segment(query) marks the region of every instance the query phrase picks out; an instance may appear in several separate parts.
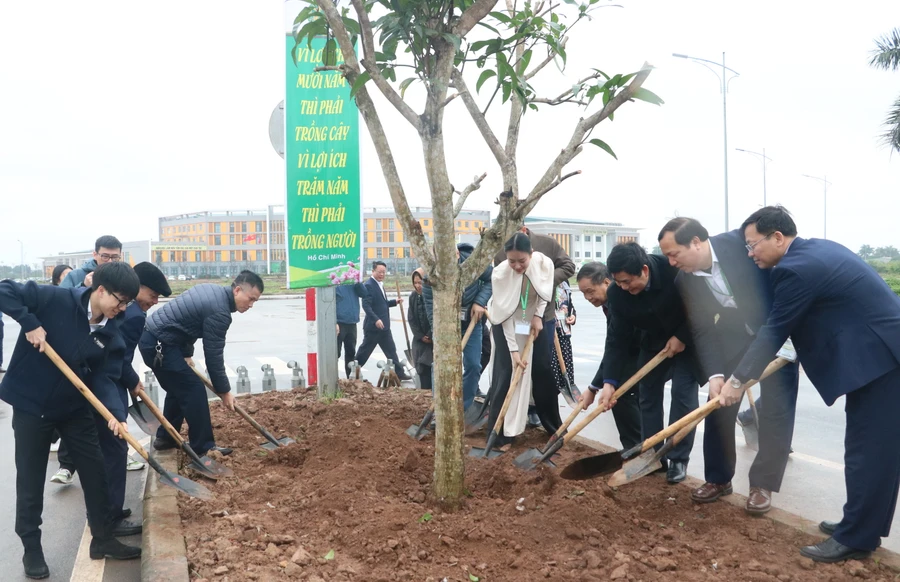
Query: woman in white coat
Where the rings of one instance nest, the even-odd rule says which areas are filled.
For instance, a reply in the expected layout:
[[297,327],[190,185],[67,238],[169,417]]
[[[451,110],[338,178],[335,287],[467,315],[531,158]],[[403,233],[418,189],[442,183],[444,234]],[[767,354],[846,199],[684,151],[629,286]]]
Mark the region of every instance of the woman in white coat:
[[[493,346],[492,353],[496,354],[498,349],[508,349],[513,363],[513,374],[500,383],[502,387],[492,399],[488,427],[493,427],[507,394],[510,383],[517,367],[523,368],[520,382],[504,418],[503,431],[495,444],[498,448],[511,443],[513,438],[525,430],[528,408],[532,395],[531,374],[527,366],[532,354],[522,352],[530,334],[536,336],[543,327],[542,315],[552,296],[554,277],[554,266],[552,260],[539,252],[533,252],[529,237],[522,233],[517,233],[506,242],[504,249],[508,259],[493,269],[492,280],[493,293],[487,307],[488,317],[492,325],[502,325],[507,346]],[[537,403],[537,414],[557,413],[555,398],[553,411],[543,410],[549,403]],[[499,371],[492,366],[495,374]]]

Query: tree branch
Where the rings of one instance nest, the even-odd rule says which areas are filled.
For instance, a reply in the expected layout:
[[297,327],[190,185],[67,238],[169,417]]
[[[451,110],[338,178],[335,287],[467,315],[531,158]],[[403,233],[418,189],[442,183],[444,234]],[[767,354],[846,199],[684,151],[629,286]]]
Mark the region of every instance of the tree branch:
[[481,134],[501,168],[507,164],[507,156],[503,147],[494,133],[483,114],[479,109],[460,72],[454,68],[452,75],[453,84],[464,103],[468,112],[478,128]]
[[541,103],[546,104],[551,106],[555,106],[565,104],[575,104],[586,107],[590,104],[584,101],[578,100],[574,100],[574,98],[567,99],[561,100],[557,99],[539,98],[531,98],[528,103]]
[[621,105],[630,100],[647,79],[653,67],[645,62],[641,70],[624,89],[617,94],[599,111],[587,117],[579,120],[566,147],[557,155],[540,179],[526,198],[513,212],[513,219],[522,220],[534,207],[543,195],[561,182],[560,178],[562,170],[571,160],[581,152],[583,142],[588,133],[598,124],[617,110]]
[[454,34],[462,38],[488,14],[492,11],[498,0],[476,0],[476,2],[465,11],[461,16],[454,30]]
[[462,209],[465,202],[469,195],[474,191],[479,189],[482,181],[486,178],[487,173],[484,173],[480,176],[476,176],[473,180],[462,192],[458,192],[460,195],[454,207],[454,218],[457,217]]

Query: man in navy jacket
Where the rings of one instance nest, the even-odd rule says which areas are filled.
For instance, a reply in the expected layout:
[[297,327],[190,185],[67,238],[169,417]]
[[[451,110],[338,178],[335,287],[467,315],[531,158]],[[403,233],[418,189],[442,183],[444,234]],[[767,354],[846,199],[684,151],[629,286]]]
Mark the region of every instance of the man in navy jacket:
[[782,206],[761,208],[744,222],[742,229],[749,254],[760,268],[769,269],[774,295],[771,313],[719,396],[725,406],[741,400],[744,383],[759,376],[789,335],[792,340],[803,368],[827,405],[831,405],[841,396],[846,396],[845,471],[847,498],[841,522],[822,522],[819,528],[832,536],[817,545],[802,548],[800,553],[816,561],[834,562],[867,556],[889,533],[900,486],[900,427],[897,418],[900,407],[900,300],[876,272],[849,249],[828,240],[798,238],[794,221]]
[[336,313],[338,358],[341,354],[341,347],[343,346],[346,376],[350,378],[350,362],[356,360],[357,328],[360,318],[360,300],[365,300],[367,293],[365,286],[358,281],[350,285],[336,285]]
[[128,559],[140,556],[140,549],[123,545],[113,537],[109,514],[108,486],[96,425],[90,404],[42,352],[48,338],[58,354],[87,385],[116,418],[108,423],[108,429],[118,434],[125,429],[126,410],[115,386],[122,372],[125,345],[119,333],[117,317],[138,293],[139,281],[131,267],[123,263],[110,263],[97,268],[90,288],[66,288],[0,281],[0,310],[17,321],[21,329],[9,368],[0,386],[0,398],[13,407],[12,425],[15,437],[16,489],[17,493],[15,530],[24,545],[23,563],[27,577],[44,578],[50,575],[42,552],[40,527],[43,504],[44,479],[53,431],[57,430],[68,444],[73,461],[80,473],[92,536],[89,555],[93,559],[109,558]]
[[398,358],[396,347],[390,329],[390,314],[389,309],[403,303],[402,298],[388,300],[382,283],[386,275],[386,263],[379,261],[373,262],[372,276],[364,284],[368,294],[363,299],[363,309],[366,315],[363,324],[364,338],[356,355],[359,366],[364,366],[376,345],[380,347],[387,358],[392,359],[398,377],[402,380],[410,380]]
[[[768,271],[759,269],[748,256],[741,230],[736,230],[711,237],[700,222],[692,218],[680,217],[669,221],[659,233],[658,243],[671,264],[681,270],[675,281],[685,305],[696,351],[705,377],[709,378],[709,398],[714,399],[768,317],[772,304],[772,295]],[[779,491],[790,450],[798,386],[797,364],[789,364],[761,383],[761,389],[770,405],[759,410],[760,424],[759,451],[749,472],[750,492],[746,504],[748,513],[761,514],[770,510],[772,493]],[[704,439],[705,484],[692,492],[692,499],[699,503],[707,503],[731,493],[736,460],[734,423],[740,403],[713,412],[706,420]]]
[[[214,390],[227,408],[234,410],[234,398],[225,369],[224,352],[227,332],[232,322],[232,312],[243,313],[251,309],[264,291],[264,283],[257,274],[245,270],[238,275],[230,286],[211,284],[196,285],[149,316],[139,343],[139,350],[146,365],[151,368],[166,394],[163,413],[176,430],[180,430],[184,420],[188,421],[190,446],[199,455],[204,455],[211,449],[226,455],[233,451],[229,448],[215,446],[205,385],[192,369],[195,342],[202,337],[207,371]],[[176,448],[177,444],[161,425],[152,446],[157,450]]]

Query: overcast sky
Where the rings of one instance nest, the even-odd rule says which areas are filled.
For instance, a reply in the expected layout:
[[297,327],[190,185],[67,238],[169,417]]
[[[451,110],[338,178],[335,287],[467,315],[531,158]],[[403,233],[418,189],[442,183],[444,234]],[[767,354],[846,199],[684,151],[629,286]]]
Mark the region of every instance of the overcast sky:
[[[546,196],[534,215],[622,222],[645,229],[641,242],[650,248],[663,221],[676,214],[697,216],[713,233],[724,229],[722,101],[717,78],[702,66],[670,56],[675,52],[719,61],[724,50],[728,66],[740,72],[728,92],[728,146],[731,229],[764,201],[761,161],[734,148],[765,151],[772,160],[768,167],[768,201],[784,203],[795,215],[802,236],[823,235],[823,187],[802,173],[828,177],[828,236],[856,250],[862,244],[900,246],[900,158],[876,142],[885,113],[900,93],[900,74],[871,69],[867,64],[875,38],[900,25],[900,1],[884,0],[849,3],[761,0],[754,2],[623,0],[624,8],[605,8],[576,28],[568,47],[570,58],[565,77],[550,68],[538,87],[554,96],[591,66],[610,73],[636,71],[645,60],[656,67],[645,85],[667,101],[661,108],[640,102],[624,106],[613,123],[605,122],[594,133],[617,151],[618,162],[596,148],[588,149],[568,167],[585,172]],[[0,263],[19,264],[19,240],[23,241],[27,263],[42,255],[88,248],[99,234],[113,234],[124,240],[156,239],[158,216],[210,209],[259,208],[284,201],[283,162],[268,143],[267,124],[272,110],[283,97],[284,12],[297,11],[277,1],[160,1],[151,5],[97,0],[90,2],[0,2]],[[486,170],[488,178],[466,207],[491,210],[501,185],[497,168],[459,101],[448,110],[446,129],[452,180],[459,187]],[[527,113],[519,155],[522,190],[527,192],[569,135],[582,111],[574,107]],[[429,206],[418,140],[398,115],[385,114],[412,205]],[[363,134],[363,206],[386,206],[391,204],[368,138]],[[414,84],[406,98],[418,108],[421,94]],[[505,134],[502,109],[491,118]]]

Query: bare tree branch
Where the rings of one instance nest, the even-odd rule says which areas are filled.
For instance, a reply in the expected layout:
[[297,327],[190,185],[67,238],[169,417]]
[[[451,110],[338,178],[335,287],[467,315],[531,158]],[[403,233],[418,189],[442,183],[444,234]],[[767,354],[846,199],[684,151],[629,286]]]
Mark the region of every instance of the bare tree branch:
[[339,71],[343,72],[342,65],[335,65],[333,66],[320,66],[313,68],[314,72],[333,71]]
[[454,30],[454,34],[462,38],[470,31],[488,14],[492,11],[498,0],[476,0],[476,2],[465,11],[461,16]]
[[[524,79],[527,81],[531,79],[535,76],[547,65],[554,60],[557,55],[552,52],[543,61],[530,71],[524,75]],[[568,36],[562,39],[562,46],[564,49],[568,40]]]
[[531,98],[528,103],[541,103],[546,104],[552,106],[567,104],[574,104],[587,107],[590,104],[586,101],[576,100],[573,98],[561,100],[557,99],[539,98]]
[[451,102],[455,99],[461,95],[458,92],[451,95],[445,99],[443,103],[441,105],[442,108],[445,107]]
[[482,181],[487,177],[487,173],[484,173],[480,176],[476,176],[470,184],[461,192],[459,192],[460,196],[457,201],[454,207],[454,218],[457,217],[462,209],[465,202],[469,195],[474,191],[479,189]]
[[507,163],[507,156],[503,147],[500,143],[489,124],[477,105],[459,70],[454,68],[452,75],[453,83],[465,106],[495,158],[498,164],[502,169]]

